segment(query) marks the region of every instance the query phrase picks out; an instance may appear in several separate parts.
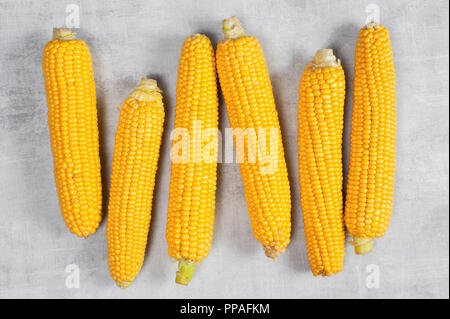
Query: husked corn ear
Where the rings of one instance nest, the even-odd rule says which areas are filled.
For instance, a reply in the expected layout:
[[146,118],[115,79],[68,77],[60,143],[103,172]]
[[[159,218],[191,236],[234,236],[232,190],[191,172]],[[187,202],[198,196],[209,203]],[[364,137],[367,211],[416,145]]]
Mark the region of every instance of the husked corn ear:
[[[174,135],[182,134],[174,137],[172,151],[172,159],[166,236],[169,256],[179,261],[179,270],[176,277],[176,283],[187,285],[194,274],[195,266],[209,254],[213,232],[215,205],[216,175],[218,148],[218,101],[214,51],[209,39],[205,35],[195,34],[186,39],[183,45],[178,70],[178,78],[176,92],[175,129]],[[186,145],[184,150],[177,151],[177,146]]]
[[306,66],[301,79],[299,90],[298,119],[298,153],[301,200],[307,249],[310,266],[314,275],[330,276],[341,271],[343,266],[345,240],[342,186],[343,179],[342,152],[343,122],[345,94],[345,75],[342,67],[334,55],[332,50],[326,49],[317,52],[313,61]]
[[371,252],[373,245],[373,239],[384,235],[390,223],[393,201],[395,166],[395,145],[396,123],[395,94],[395,72],[389,31],[380,25],[371,23],[360,30],[356,48],[351,137],[350,159],[346,199],[345,218],[346,227],[354,239],[355,250],[357,254]]
[[152,201],[164,120],[164,109],[161,93],[155,80],[142,79],[139,86],[129,96],[121,106],[119,122],[115,142],[113,158],[108,212],[107,231],[108,261],[111,276],[120,288],[127,288],[138,274],[143,263],[151,217]]
[[[228,115],[231,126],[235,133],[240,132],[248,133],[244,138],[245,146],[243,150],[238,146],[238,139],[236,134],[235,143],[236,150],[239,160],[239,166],[244,185],[244,189],[253,232],[255,237],[263,246],[268,257],[275,258],[284,252],[290,240],[291,224],[291,206],[290,189],[285,160],[280,127],[269,76],[264,56],[257,38],[246,36],[237,18],[233,17],[223,21],[223,27],[225,38],[217,47],[217,66],[221,88],[224,95]],[[266,160],[262,154],[269,154],[270,159]]]
[[95,232],[101,220],[102,198],[96,102],[96,97],[91,58],[88,46],[81,40],[77,40],[72,32],[68,29],[54,29],[54,39],[45,46],[42,57],[48,110],[48,120],[54,163],[54,174],[59,201],[64,220],[70,231],[80,237],[87,237]]

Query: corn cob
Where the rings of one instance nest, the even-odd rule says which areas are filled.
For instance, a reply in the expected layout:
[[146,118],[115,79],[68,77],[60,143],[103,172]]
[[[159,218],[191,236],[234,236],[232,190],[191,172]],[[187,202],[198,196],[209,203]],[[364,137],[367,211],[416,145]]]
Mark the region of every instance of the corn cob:
[[350,159],[345,212],[345,223],[348,231],[353,237],[353,243],[357,254],[370,252],[373,247],[373,239],[384,235],[390,222],[393,201],[395,166],[395,143],[396,121],[395,98],[395,72],[389,31],[380,25],[371,23],[360,30],[356,48],[355,61],[354,90],[351,137]]
[[164,120],[164,110],[161,93],[155,80],[142,79],[139,86],[129,96],[121,106],[119,122],[115,142],[113,159],[108,213],[107,234],[108,257],[110,274],[120,288],[127,288],[138,274],[143,263],[151,217],[152,201]]
[[299,90],[298,121],[298,153],[301,200],[307,249],[311,269],[314,275],[330,276],[341,271],[343,264],[345,239],[342,192],[343,173],[342,160],[342,145],[345,90],[345,75],[342,67],[330,49],[317,51],[313,61],[306,66],[301,79]]
[[91,58],[88,46],[81,40],[77,40],[74,33],[67,29],[54,29],[54,39],[47,43],[43,51],[43,70],[47,98],[49,130],[54,161],[54,174],[56,186],[63,218],[70,231],[80,237],[87,237],[95,232],[101,220],[102,198],[96,102],[96,97]]
[[178,78],[176,92],[175,133],[179,130],[186,130],[191,139],[185,154],[181,154],[181,160],[174,160],[174,152],[176,144],[184,142],[174,138],[173,142],[170,186],[166,236],[169,256],[179,261],[179,269],[176,276],[176,283],[187,285],[193,276],[196,265],[208,255],[211,245],[214,219],[218,141],[218,101],[214,51],[209,39],[205,35],[196,34],[186,39],[183,45],[178,70]]
[[[237,17],[233,17],[223,21],[223,28],[225,39],[217,46],[217,67],[221,86],[225,101],[231,127],[235,132],[240,129],[249,133],[255,132],[256,142],[252,141],[251,134],[245,137],[245,143],[248,147],[241,152],[236,142],[235,144],[250,218],[254,236],[263,246],[267,256],[274,259],[283,253],[290,241],[291,223],[291,209],[290,188],[284,155],[281,133],[270,80],[264,56],[258,40],[254,37],[246,36]],[[265,150],[263,144],[264,137],[260,132],[270,132],[270,139],[276,143]],[[267,170],[268,165],[261,155],[267,152],[275,154],[275,158],[268,166],[275,166]],[[251,146],[256,146],[256,152]],[[255,154],[258,155],[254,162]]]

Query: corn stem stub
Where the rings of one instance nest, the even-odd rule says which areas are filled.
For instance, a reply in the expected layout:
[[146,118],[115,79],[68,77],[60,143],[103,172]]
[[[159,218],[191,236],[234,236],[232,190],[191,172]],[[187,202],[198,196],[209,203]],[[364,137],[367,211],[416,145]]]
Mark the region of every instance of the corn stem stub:
[[178,266],[178,270],[176,274],[176,283],[183,285],[188,285],[194,274],[196,266],[194,261],[190,260],[180,260]]
[[372,238],[361,238],[357,236],[356,235],[351,243],[353,246],[354,244],[355,253],[358,254],[365,254],[371,252],[373,248],[373,242],[374,242]]

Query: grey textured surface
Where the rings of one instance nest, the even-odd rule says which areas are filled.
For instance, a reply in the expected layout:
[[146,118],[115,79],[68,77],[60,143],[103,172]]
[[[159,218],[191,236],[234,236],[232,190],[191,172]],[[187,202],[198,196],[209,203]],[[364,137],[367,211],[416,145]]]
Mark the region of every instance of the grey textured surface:
[[[123,298],[265,297],[270,298],[449,298],[449,117],[448,92],[449,30],[448,1],[374,1],[381,7],[381,22],[391,31],[397,75],[398,145],[394,211],[391,226],[385,237],[376,241],[374,252],[366,256],[356,256],[348,244],[343,273],[331,278],[314,278],[309,270],[299,200],[297,160],[297,90],[302,70],[317,48],[331,47],[342,61],[347,74],[346,131],[345,153],[348,160],[354,51],[358,30],[366,21],[365,7],[373,1],[226,1],[136,1],[134,6],[121,1],[72,1],[80,6],[81,21],[78,37],[86,41],[92,51],[98,96],[104,187],[108,186],[115,132],[119,114],[117,107],[143,76],[152,76],[158,79],[164,93],[167,116],[147,256],[140,274],[128,290],[123,291],[116,287],[108,272],[104,221],[96,233],[87,240],[77,238],[66,229],[60,214],[54,182],[46,114],[45,95],[41,67],[41,52],[55,26],[63,26],[66,17],[65,8],[71,1],[10,1],[0,0],[0,297]],[[219,164],[215,230],[211,254],[200,265],[191,284],[187,288],[173,284],[176,267],[168,258],[165,237],[165,224],[170,173],[170,131],[173,126],[177,66],[182,42],[190,34],[199,32],[208,34],[215,45],[221,38],[221,20],[232,15],[240,17],[248,34],[258,37],[265,52],[282,126],[293,197],[293,226],[292,241],[286,253],[275,262],[265,257],[259,243],[252,236],[239,172],[236,164]],[[70,264],[79,265],[81,279],[79,289],[66,288],[66,267]],[[380,288],[368,288],[366,281],[372,263],[380,268]],[[225,110],[221,103],[221,129],[229,126]]]

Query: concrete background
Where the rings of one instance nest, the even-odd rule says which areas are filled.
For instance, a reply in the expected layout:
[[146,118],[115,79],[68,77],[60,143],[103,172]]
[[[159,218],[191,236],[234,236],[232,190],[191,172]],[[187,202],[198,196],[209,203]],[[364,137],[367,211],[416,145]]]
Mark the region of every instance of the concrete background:
[[[118,106],[144,75],[156,77],[164,91],[167,116],[155,197],[148,253],[140,274],[128,290],[123,291],[116,287],[108,272],[104,221],[96,233],[87,240],[77,238],[66,229],[60,214],[54,182],[46,114],[45,95],[41,67],[41,53],[55,26],[64,26],[66,17],[65,8],[72,1],[10,1],[0,0],[0,297],[55,298],[337,298],[449,298],[449,129],[448,78],[449,22],[447,1],[241,1],[237,0],[209,1],[133,1],[134,5],[119,1],[73,1],[81,9],[79,37],[86,41],[92,51],[97,88],[104,186],[107,193],[115,132],[119,114]],[[165,237],[165,224],[170,173],[170,132],[173,125],[177,67],[182,41],[194,32],[207,33],[215,45],[221,38],[221,20],[232,15],[240,17],[247,33],[258,37],[265,52],[281,122],[292,188],[293,208],[293,226],[292,241],[286,253],[275,262],[266,258],[251,232],[240,175],[236,164],[220,164],[219,169],[215,230],[211,253],[199,267],[189,287],[174,285],[176,266],[168,258]],[[373,2],[381,7],[381,22],[391,31],[397,75],[398,145],[395,203],[391,226],[386,236],[378,240],[372,254],[357,257],[349,244],[343,272],[331,278],[314,278],[309,270],[299,200],[297,160],[297,90],[302,70],[317,48],[331,47],[342,61],[347,74],[346,130],[345,157],[347,167],[352,97],[353,59],[358,30],[366,21],[366,5]],[[74,263],[80,268],[80,288],[68,289],[65,284],[67,276],[66,267]],[[374,268],[379,267],[379,288],[370,288],[365,284]],[[222,129],[229,126],[223,102],[220,111]]]

